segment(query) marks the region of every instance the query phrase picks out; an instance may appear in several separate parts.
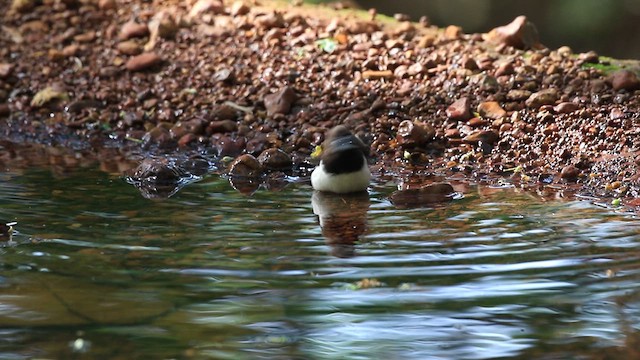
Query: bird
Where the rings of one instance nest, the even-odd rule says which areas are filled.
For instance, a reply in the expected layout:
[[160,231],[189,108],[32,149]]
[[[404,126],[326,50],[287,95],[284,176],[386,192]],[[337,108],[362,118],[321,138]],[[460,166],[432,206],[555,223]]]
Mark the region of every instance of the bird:
[[325,140],[322,146],[322,152],[320,156],[320,163],[313,171],[311,175],[311,182],[313,189],[320,191],[341,194],[360,192],[366,191],[371,179],[371,175],[367,161],[368,148],[359,138],[354,135],[343,125],[338,125],[329,131]]

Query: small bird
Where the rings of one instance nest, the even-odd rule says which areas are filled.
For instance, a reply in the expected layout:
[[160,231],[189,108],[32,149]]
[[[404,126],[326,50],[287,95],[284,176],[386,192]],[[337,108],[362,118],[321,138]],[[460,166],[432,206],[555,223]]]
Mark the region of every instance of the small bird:
[[316,190],[341,194],[366,191],[370,181],[371,175],[367,162],[366,154],[368,153],[368,148],[359,138],[354,135],[343,125],[339,125],[330,130],[322,146],[321,160],[319,164],[313,171],[311,177],[312,187]]

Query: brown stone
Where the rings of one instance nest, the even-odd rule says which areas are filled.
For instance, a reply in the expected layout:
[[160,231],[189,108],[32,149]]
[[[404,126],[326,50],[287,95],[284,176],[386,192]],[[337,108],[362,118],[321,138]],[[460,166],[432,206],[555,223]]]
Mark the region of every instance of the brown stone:
[[211,121],[207,127],[207,134],[222,133],[229,133],[237,130],[237,122],[230,120],[222,120],[218,121]]
[[224,13],[224,7],[221,1],[215,0],[198,0],[192,7],[188,14],[189,18],[195,18],[200,16],[206,13],[219,14]]
[[177,123],[170,129],[170,133],[172,137],[178,139],[182,137],[187,134],[192,134],[199,135],[203,133],[204,127],[204,121],[200,119],[193,119],[186,121],[181,121]]
[[557,113],[562,114],[571,113],[579,109],[579,105],[573,102],[562,102],[554,107],[554,111]]
[[229,13],[233,16],[238,16],[245,15],[249,12],[250,8],[242,1],[235,1],[231,6]]
[[493,131],[483,130],[481,131],[475,131],[463,138],[463,142],[471,144],[477,144],[480,142],[487,144],[492,144],[496,143],[499,139],[499,135]]
[[0,63],[0,79],[2,79],[6,78],[10,75],[13,68],[12,64],[8,63]]
[[445,29],[444,34],[444,38],[448,40],[454,40],[458,39],[462,36],[463,32],[461,27],[452,25],[451,25],[446,28]]
[[130,71],[140,71],[148,69],[162,62],[162,58],[158,55],[154,53],[150,52],[151,53],[144,53],[133,57],[128,60],[125,65],[126,69]]
[[290,155],[282,150],[277,148],[271,148],[265,150],[259,155],[257,159],[263,168],[270,170],[275,170],[290,169],[293,163]]
[[269,94],[264,97],[263,101],[268,115],[272,116],[276,114],[287,114],[295,101],[297,97],[293,89],[289,87],[285,87],[275,93]]
[[146,24],[137,23],[134,21],[129,21],[122,26],[119,36],[120,40],[127,40],[133,38],[140,37],[144,37],[149,35],[149,30]]
[[572,165],[568,165],[564,167],[563,168],[560,174],[561,178],[567,181],[575,181],[578,177],[580,175],[580,171],[576,166]]
[[99,9],[104,10],[111,10],[116,8],[117,6],[116,0],[99,0],[98,5]]
[[119,52],[125,55],[137,55],[141,53],[142,51],[142,46],[135,41],[131,40],[129,40],[118,43],[117,47],[116,47],[118,51]]
[[430,125],[426,123],[422,123],[409,120],[404,120],[399,124],[396,138],[399,144],[405,146],[421,146],[431,141],[435,133],[435,129]]
[[518,16],[508,25],[497,27],[495,28],[485,35],[485,40],[496,43],[514,47],[521,49],[527,49],[540,47],[538,32],[534,24],[529,21],[525,16]]
[[558,91],[554,88],[542,90],[532,94],[529,97],[525,102],[528,107],[536,109],[544,105],[554,105],[558,98]]
[[618,70],[610,75],[607,79],[607,82],[610,83],[614,90],[618,91],[621,90],[625,90],[632,91],[640,88],[640,81],[635,73],[631,71],[627,70]]
[[263,169],[259,161],[253,156],[249,154],[243,154],[233,161],[230,167],[229,175],[233,177],[245,177],[252,178],[259,177],[262,173]]
[[470,101],[468,97],[464,97],[457,100],[449,106],[446,110],[446,114],[449,119],[456,121],[466,121],[472,117],[470,106]]
[[506,110],[503,109],[498,102],[493,101],[484,102],[480,103],[477,110],[481,117],[485,117],[491,119],[499,119],[505,117],[507,114]]

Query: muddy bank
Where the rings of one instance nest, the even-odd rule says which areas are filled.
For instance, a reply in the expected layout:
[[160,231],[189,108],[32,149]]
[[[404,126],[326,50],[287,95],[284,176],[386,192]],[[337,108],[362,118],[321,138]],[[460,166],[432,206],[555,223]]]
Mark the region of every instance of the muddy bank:
[[[639,189],[640,143],[637,127],[639,114],[637,64],[603,58],[594,53],[574,54],[570,48],[547,49],[533,24],[523,18],[484,34],[465,34],[455,25],[442,30],[429,26],[427,18],[417,23],[377,16],[375,11],[358,12],[276,2],[165,1],[81,0],[18,0],[0,5],[3,15],[0,37],[0,136],[5,140],[48,144],[77,150],[112,153],[134,160],[176,158],[195,159],[196,171],[215,169],[224,173],[236,166],[239,177],[286,179],[279,174],[304,176],[313,165],[312,152],[322,143],[326,130],[340,123],[349,126],[370,146],[374,174],[398,174],[403,177],[436,175],[492,183],[505,182],[524,187],[555,186],[577,188],[584,194],[628,199],[633,205]],[[181,168],[161,173],[180,180],[194,174]],[[141,170],[156,168],[147,161]]]

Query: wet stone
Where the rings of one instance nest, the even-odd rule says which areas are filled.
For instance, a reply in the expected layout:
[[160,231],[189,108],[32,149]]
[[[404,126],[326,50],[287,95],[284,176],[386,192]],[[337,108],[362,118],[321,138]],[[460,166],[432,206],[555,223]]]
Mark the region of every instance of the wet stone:
[[291,156],[282,150],[277,148],[271,148],[265,150],[259,155],[257,159],[263,168],[270,170],[278,170],[291,169],[292,165],[293,165],[292,161]]
[[449,119],[456,121],[466,121],[472,117],[470,106],[470,101],[468,97],[464,97],[457,100],[446,109],[446,113]]
[[193,119],[186,121],[181,121],[177,123],[170,129],[170,133],[173,138],[179,139],[188,134],[198,135],[203,133],[204,127],[204,121],[200,119]]
[[243,154],[232,162],[230,166],[229,175],[233,177],[237,177],[252,178],[258,177],[262,175],[262,167],[259,161],[253,156],[249,154]]
[[221,120],[219,121],[213,121],[209,123],[206,130],[207,134],[224,133],[228,133],[236,131],[238,127],[236,122],[231,120]]
[[455,192],[452,186],[447,183],[433,183],[421,187],[417,189],[398,190],[393,193],[390,198],[391,202],[398,208],[411,208],[424,206],[437,203],[440,203],[452,200]]
[[432,140],[435,133],[435,131],[432,126],[426,123],[421,123],[408,120],[403,120],[398,127],[397,135],[396,139],[400,145],[412,147],[415,146],[419,147],[424,145]]
[[483,130],[481,131],[475,131],[463,138],[463,142],[471,144],[477,144],[481,142],[487,144],[492,144],[496,143],[499,139],[499,135],[493,131]]
[[575,166],[573,165],[568,165],[564,167],[563,167],[560,174],[561,178],[567,181],[571,181],[572,182],[576,180],[580,174],[580,170]]
[[141,53],[143,49],[141,45],[134,41],[128,40],[129,41],[124,41],[119,43],[116,47],[118,51],[119,52],[125,55],[137,55]]
[[213,134],[209,140],[210,146],[214,149],[216,153],[219,157],[230,156],[236,156],[242,152],[246,146],[246,142],[244,137],[232,137],[228,135],[224,134]]

